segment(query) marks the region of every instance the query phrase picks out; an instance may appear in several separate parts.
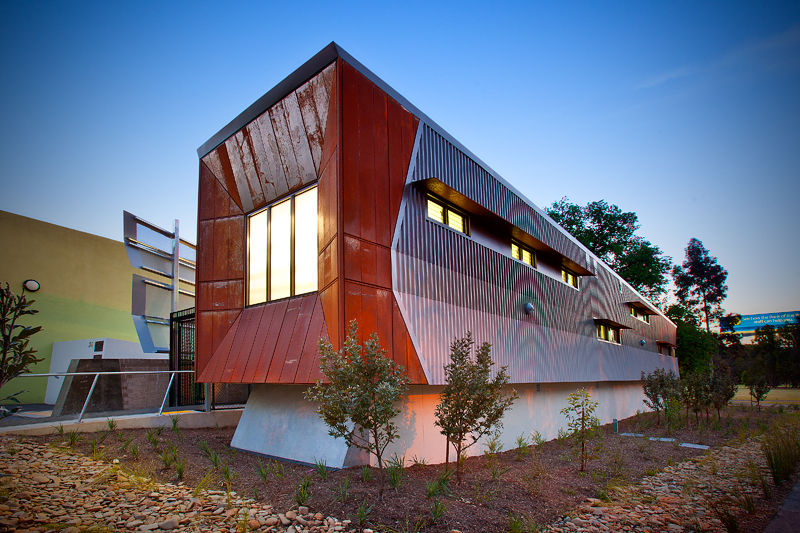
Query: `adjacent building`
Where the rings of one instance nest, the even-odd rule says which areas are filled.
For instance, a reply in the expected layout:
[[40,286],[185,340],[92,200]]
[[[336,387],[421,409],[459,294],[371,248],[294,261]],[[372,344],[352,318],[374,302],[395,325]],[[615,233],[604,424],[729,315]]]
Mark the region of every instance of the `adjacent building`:
[[399,421],[402,435],[389,452],[443,462],[446,442],[432,423],[452,340],[471,331],[476,342],[491,342],[494,363],[507,368],[519,398],[505,420],[503,439],[509,448],[517,436],[535,430],[552,439],[565,422],[559,412],[568,394],[580,386],[590,388],[604,422],[624,418],[643,408],[640,375],[660,367],[677,371],[674,324],[589,251],[455,139],[333,42],[257,101],[200,148],[197,263],[196,364],[198,382],[255,384],[232,443],[239,448],[304,462],[324,458],[331,467],[362,463],[365,458],[331,437],[302,392],[321,375],[316,344],[321,336],[340,348],[349,322],[355,319],[363,336],[376,332],[389,356],[404,368],[412,384]]

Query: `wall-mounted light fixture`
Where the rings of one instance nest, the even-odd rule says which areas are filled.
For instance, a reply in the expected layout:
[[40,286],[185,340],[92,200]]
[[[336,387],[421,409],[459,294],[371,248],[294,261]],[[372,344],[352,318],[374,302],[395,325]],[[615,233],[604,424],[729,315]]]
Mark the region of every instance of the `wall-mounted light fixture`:
[[646,341],[643,339],[640,340],[640,345],[644,347],[646,345]]
[[23,285],[24,289],[30,292],[35,292],[39,290],[40,289],[40,285],[38,281],[32,279],[28,279],[23,282]]
[[527,315],[529,315],[533,313],[534,309],[533,305],[529,302],[524,305],[524,310]]

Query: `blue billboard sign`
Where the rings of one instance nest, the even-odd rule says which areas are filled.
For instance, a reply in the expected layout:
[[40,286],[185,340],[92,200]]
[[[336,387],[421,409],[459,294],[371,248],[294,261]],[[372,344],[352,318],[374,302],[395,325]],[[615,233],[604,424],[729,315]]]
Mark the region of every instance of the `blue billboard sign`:
[[767,325],[771,325],[777,328],[784,325],[788,322],[793,323],[797,322],[797,317],[800,311],[792,312],[769,313],[750,315],[741,315],[741,320],[738,324],[734,325],[734,332],[746,335],[754,335],[756,329]]

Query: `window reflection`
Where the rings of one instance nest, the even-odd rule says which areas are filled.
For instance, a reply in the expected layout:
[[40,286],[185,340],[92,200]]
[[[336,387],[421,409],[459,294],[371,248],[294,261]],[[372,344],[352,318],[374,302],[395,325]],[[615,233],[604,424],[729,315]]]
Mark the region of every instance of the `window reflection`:
[[249,222],[249,237],[248,244],[249,266],[249,284],[248,301],[251,305],[267,301],[267,231],[268,211],[265,210],[250,217]]
[[272,300],[286,297],[291,295],[290,279],[291,239],[291,203],[289,199],[270,208],[271,215],[270,234],[270,299]]
[[317,188],[313,187],[250,216],[248,220],[248,276],[247,299],[249,305],[315,291],[318,287],[318,239]]
[[317,279],[318,275],[317,214],[317,189],[313,188],[296,196],[294,200],[295,206],[295,294],[301,294],[317,290],[318,284]]

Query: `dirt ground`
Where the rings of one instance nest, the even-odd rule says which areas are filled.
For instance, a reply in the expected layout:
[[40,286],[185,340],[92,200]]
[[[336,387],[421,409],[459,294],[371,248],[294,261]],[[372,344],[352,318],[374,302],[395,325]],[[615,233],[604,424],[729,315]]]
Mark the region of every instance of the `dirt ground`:
[[[666,466],[706,452],[701,450],[679,447],[675,444],[615,434],[609,425],[589,444],[596,457],[583,472],[579,472],[580,463],[570,439],[556,440],[522,449],[500,451],[493,457],[486,454],[469,458],[463,463],[461,485],[453,477],[444,493],[429,497],[429,489],[444,472],[444,465],[415,464],[404,469],[401,483],[394,489],[387,482],[383,502],[378,502],[378,468],[329,470],[324,478],[314,467],[273,460],[228,447],[235,428],[181,430],[179,418],[176,430],[164,426],[157,436],[155,430],[115,430],[78,435],[72,447],[83,454],[119,460],[126,469],[167,482],[180,482],[192,486],[208,483],[208,488],[224,488],[226,467],[235,492],[269,503],[281,512],[297,506],[304,479],[309,491],[304,504],[321,513],[359,523],[407,530],[418,523],[425,532],[447,532],[453,529],[472,529],[479,519],[485,532],[507,531],[510,514],[528,517],[537,524],[548,524],[580,504],[587,497],[604,499],[615,486],[634,483]],[[669,435],[680,441],[717,447],[763,433],[780,418],[796,418],[796,409],[762,408],[761,413],[744,406],[732,406],[716,418],[716,414],[698,424],[693,415],[690,429],[682,429]],[[664,427],[657,427],[655,413],[645,413],[619,422],[619,431],[656,436],[668,436]],[[776,491],[771,501],[759,502],[759,515],[739,523],[748,531],[761,531],[789,491],[785,488]],[[55,433],[38,439],[69,445],[71,435]],[[435,502],[445,510],[434,523]],[[178,458],[167,468],[163,458],[173,455]],[[185,461],[182,477],[178,479],[177,462]]]

